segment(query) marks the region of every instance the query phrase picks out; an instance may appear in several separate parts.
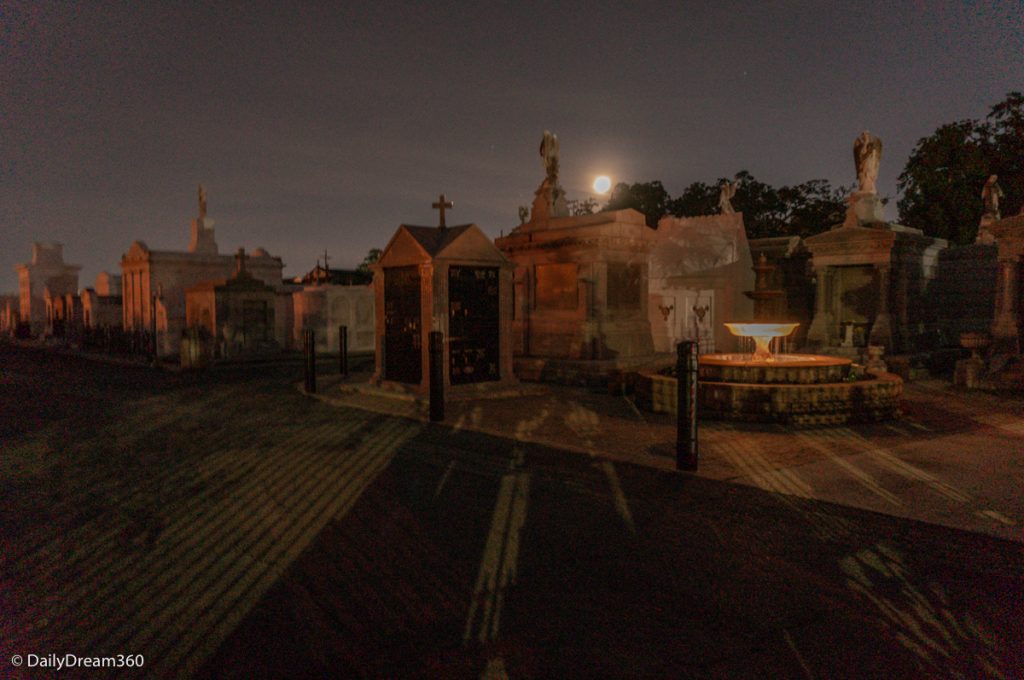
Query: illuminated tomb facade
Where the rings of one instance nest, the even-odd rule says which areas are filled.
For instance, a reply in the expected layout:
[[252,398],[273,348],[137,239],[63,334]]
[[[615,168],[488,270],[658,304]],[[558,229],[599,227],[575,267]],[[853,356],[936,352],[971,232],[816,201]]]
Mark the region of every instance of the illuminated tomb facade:
[[652,355],[653,347],[648,310],[648,257],[655,233],[645,225],[644,216],[635,210],[628,209],[580,216],[536,218],[517,227],[507,236],[496,239],[495,243],[515,265],[515,311],[513,325],[516,354],[524,357],[581,360],[609,360]]
[[52,321],[55,307],[54,302],[58,297],[62,300],[58,304],[61,324],[65,317],[64,313],[65,303],[64,297],[68,295],[77,295],[80,266],[65,264],[63,258],[63,245],[55,242],[38,242],[33,244],[31,262],[19,264],[15,267],[19,280],[19,319],[21,323],[28,324],[30,336],[40,336],[53,326]]

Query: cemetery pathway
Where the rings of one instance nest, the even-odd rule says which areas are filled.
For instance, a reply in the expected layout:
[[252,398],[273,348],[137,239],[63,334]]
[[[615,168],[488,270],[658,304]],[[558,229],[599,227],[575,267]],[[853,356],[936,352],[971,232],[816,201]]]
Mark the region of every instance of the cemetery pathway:
[[[1024,547],[1022,543],[819,500],[817,488],[836,479],[808,471],[836,469],[849,481],[836,487],[899,509],[925,493],[953,507],[987,508],[985,477],[935,468],[913,448],[954,434],[977,448],[983,437],[1018,441],[1016,416],[991,408],[986,424],[970,409],[915,413],[895,427],[788,433],[719,426],[705,429],[718,478],[684,475],[525,441],[546,428],[543,399],[504,437],[473,430],[472,408],[458,427],[324,403],[295,392],[295,366],[220,370],[199,376],[117,367],[0,345],[0,677],[97,677],[85,668],[58,673],[9,665],[12,654],[145,655],[145,667],[131,677],[857,677],[1019,677],[1024,664]],[[583,396],[562,421],[577,450],[606,443]],[[895,437],[905,449],[877,445],[881,437]],[[639,431],[635,446],[650,446]]]

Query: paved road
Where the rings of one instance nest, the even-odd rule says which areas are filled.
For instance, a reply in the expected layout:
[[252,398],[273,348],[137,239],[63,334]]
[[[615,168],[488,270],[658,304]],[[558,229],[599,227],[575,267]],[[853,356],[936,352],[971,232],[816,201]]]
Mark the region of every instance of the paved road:
[[[171,677],[749,677],[806,678],[1023,677],[1024,663],[1024,547],[1017,542],[834,504],[791,491],[671,473],[393,416],[324,404],[297,394],[289,367],[215,372],[202,378],[101,365],[33,351],[0,347],[0,612],[0,676],[11,674],[11,654],[145,654],[144,676]],[[37,668],[21,677],[47,677]]]

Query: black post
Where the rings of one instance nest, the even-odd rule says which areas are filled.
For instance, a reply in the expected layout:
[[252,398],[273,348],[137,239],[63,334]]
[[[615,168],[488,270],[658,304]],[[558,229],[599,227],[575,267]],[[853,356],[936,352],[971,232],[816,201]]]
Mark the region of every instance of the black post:
[[304,333],[305,376],[305,391],[308,393],[316,393],[316,362],[315,339],[315,332],[311,329],[306,329]]
[[158,364],[159,360],[159,355],[157,341],[156,301],[156,295],[151,295],[151,328],[152,340],[151,338],[152,353],[151,360],[154,366]]
[[348,377],[348,365],[347,356],[348,350],[347,327],[348,326],[342,325],[339,328],[339,372],[342,377]]
[[431,331],[429,335],[429,402],[430,420],[435,422],[444,421],[444,366],[443,357],[444,337],[441,331]]
[[698,341],[684,340],[677,344],[677,425],[676,464],[678,470],[696,471],[698,467],[697,405],[698,357]]

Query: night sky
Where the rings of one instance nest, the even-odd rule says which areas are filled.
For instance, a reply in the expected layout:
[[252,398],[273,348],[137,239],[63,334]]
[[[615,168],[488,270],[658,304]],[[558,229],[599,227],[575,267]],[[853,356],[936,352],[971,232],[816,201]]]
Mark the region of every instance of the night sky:
[[90,286],[99,270],[118,271],[119,258],[136,238],[154,248],[185,250],[196,209],[196,184],[205,184],[221,252],[261,246],[284,259],[286,275],[307,271],[327,248],[333,266],[355,266],[370,248],[383,247],[400,223],[437,224],[431,205],[441,191],[456,202],[448,224],[474,222],[492,237],[517,225],[517,206],[528,205],[544,174],[537,149],[544,129],[555,131],[561,140],[561,178],[570,198],[588,198],[594,175],[607,173],[615,181],[661,180],[673,196],[694,180],[709,182],[744,169],[776,186],[822,177],[840,185],[854,182],[851,142],[866,127],[884,140],[879,192],[896,199],[896,178],[915,142],[944,122],[983,116],[1010,91],[1024,89],[1024,4],[1008,3],[833,3],[805,2],[511,3],[267,3],[257,10],[242,3],[51,3],[0,1],[0,292],[16,291],[15,263],[29,260],[32,240],[60,240],[67,261],[83,265],[80,286]]

